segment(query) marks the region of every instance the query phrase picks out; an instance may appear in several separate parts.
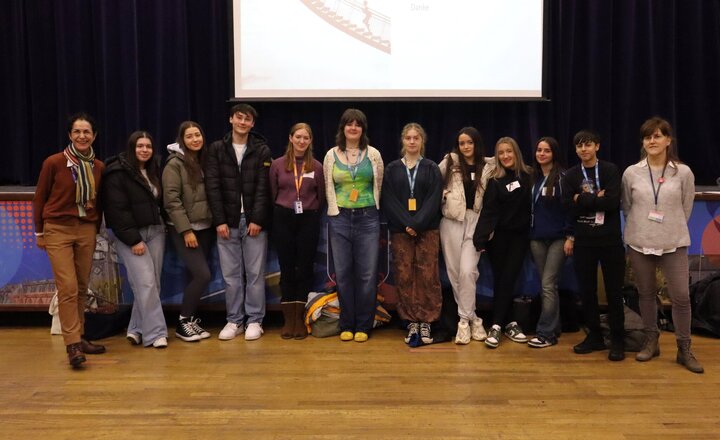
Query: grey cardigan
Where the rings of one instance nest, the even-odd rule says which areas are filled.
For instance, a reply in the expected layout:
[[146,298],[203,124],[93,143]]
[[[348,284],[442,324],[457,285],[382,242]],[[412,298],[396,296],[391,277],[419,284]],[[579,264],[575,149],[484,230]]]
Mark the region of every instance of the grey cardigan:
[[[690,246],[690,237],[687,223],[691,215],[695,194],[694,175],[688,166],[678,163],[669,162],[665,175],[665,181],[659,186],[657,210],[663,213],[664,217],[662,223],[648,219],[651,210],[655,210],[655,201],[647,161],[643,160],[626,168],[622,178],[622,207],[626,222],[624,233],[624,242],[639,252],[657,254],[672,251],[679,247]],[[658,180],[661,172],[653,172],[656,192],[658,189]]]

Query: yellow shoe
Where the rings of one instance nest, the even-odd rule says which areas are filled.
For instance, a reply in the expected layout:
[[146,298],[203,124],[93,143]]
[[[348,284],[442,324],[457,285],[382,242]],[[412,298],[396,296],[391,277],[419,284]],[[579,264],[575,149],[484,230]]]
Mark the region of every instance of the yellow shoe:
[[353,340],[354,336],[354,335],[352,332],[348,331],[343,331],[340,335],[340,339],[343,341],[349,341]]
[[354,341],[357,342],[366,342],[368,339],[368,334],[364,332],[356,332],[354,336]]

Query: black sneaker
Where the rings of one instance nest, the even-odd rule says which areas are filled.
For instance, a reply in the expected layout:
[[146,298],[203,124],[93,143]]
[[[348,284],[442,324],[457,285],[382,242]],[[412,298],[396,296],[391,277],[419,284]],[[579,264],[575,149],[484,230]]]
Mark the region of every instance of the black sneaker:
[[433,338],[431,334],[431,327],[429,323],[421,323],[420,326],[420,335],[421,339],[424,344],[429,344],[433,343]]
[[177,325],[175,335],[180,339],[187,342],[193,342],[200,341],[201,337],[196,331],[192,321],[186,318],[180,320]]
[[202,321],[198,318],[191,317],[190,319],[190,323],[192,326],[196,334],[200,336],[201,339],[206,339],[211,337],[211,334],[201,327],[199,324]]
[[577,354],[586,354],[590,353],[594,351],[601,351],[607,349],[607,348],[602,338],[590,332],[583,341],[573,347],[573,351]]

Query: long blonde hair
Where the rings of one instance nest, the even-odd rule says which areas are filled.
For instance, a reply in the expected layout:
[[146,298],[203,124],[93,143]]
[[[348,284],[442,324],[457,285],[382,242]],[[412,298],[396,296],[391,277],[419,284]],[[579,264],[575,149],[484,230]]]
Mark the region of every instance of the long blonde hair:
[[505,176],[506,172],[505,168],[501,164],[497,155],[498,147],[502,144],[507,144],[511,146],[515,157],[513,168],[516,177],[520,178],[522,174],[531,174],[531,168],[524,163],[521,151],[517,142],[513,137],[502,137],[496,142],[495,149],[496,166],[489,177],[496,178],[500,178]]

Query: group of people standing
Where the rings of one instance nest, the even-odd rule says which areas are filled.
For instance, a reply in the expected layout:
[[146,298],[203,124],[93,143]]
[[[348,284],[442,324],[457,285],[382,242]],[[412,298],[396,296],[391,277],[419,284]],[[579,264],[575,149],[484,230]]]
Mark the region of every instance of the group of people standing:
[[[70,364],[76,368],[85,361],[85,355],[106,351],[83,337],[83,312],[96,231],[103,215],[112,232],[135,297],[127,337],[132,344],[166,348],[168,332],[160,301],[160,282],[166,233],[189,272],[174,336],[188,343],[211,337],[196,316],[200,299],[211,279],[208,258],[215,243],[225,284],[227,321],[218,338],[227,341],[243,334],[247,341],[262,337],[265,311],[265,264],[269,236],[277,250],[281,271],[282,339],[307,337],[304,314],[308,293],[312,288],[321,214],[327,206],[330,248],[340,304],[340,340],[367,342],[374,324],[379,259],[380,213],[386,218],[391,237],[395,283],[399,292],[398,314],[407,324],[406,343],[412,346],[433,343],[432,323],[439,320],[442,304],[437,254],[442,253],[459,314],[455,344],[483,341],[489,348],[497,348],[503,336],[539,349],[557,344],[560,331],[558,277],[566,257],[573,255],[589,335],[573,349],[580,354],[607,349],[600,330],[597,291],[597,265],[602,268],[610,320],[610,361],[624,359],[624,317],[621,290],[626,255],[620,225],[621,198],[626,218],[625,242],[635,272],[647,342],[635,359],[646,362],[659,354],[655,294],[655,269],[661,267],[669,283],[678,348],[677,361],[696,373],[704,371],[690,349],[690,316],[687,253],[689,238],[687,223],[694,198],[694,178],[689,168],[678,160],[669,122],[653,117],[641,126],[642,159],[621,175],[614,164],[597,159],[601,138],[589,129],[578,132],[573,140],[581,164],[565,170],[558,142],[549,136],[538,141],[532,166],[525,165],[519,145],[511,136],[497,140],[493,157],[486,157],[482,135],[473,126],[459,130],[454,148],[437,164],[424,157],[427,137],[421,125],[411,122],[402,129],[400,158],[385,166],[379,150],[369,145],[367,118],[361,110],[347,109],[340,118],[334,147],[328,151],[322,164],[313,157],[311,126],[302,122],[291,127],[285,154],[273,161],[266,139],[252,130],[258,115],[252,105],[234,104],[229,113],[230,133],[207,147],[201,126],[191,120],[182,123],[162,170],[149,132],[132,132],[125,152],[100,163],[91,149],[98,130],[91,116],[79,113],[70,118],[68,148],[44,161],[34,200],[37,245],[48,252],[57,283],[62,329]],[[529,339],[511,315],[516,280],[529,249],[542,280],[542,312],[533,338]],[[487,329],[476,313],[476,287],[480,254],[487,251],[493,274],[492,322]]]

